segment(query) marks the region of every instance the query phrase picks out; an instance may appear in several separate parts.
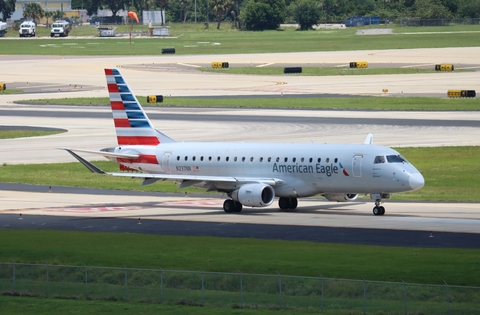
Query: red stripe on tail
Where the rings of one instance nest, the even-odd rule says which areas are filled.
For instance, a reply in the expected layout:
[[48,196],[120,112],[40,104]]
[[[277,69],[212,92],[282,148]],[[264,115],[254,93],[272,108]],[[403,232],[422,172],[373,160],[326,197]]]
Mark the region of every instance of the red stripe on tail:
[[119,92],[119,90],[117,84],[107,84],[108,92]]
[[114,123],[115,127],[131,127],[130,123],[128,119],[114,119]]
[[122,101],[111,101],[111,106],[112,110],[125,110],[125,109],[124,105]]

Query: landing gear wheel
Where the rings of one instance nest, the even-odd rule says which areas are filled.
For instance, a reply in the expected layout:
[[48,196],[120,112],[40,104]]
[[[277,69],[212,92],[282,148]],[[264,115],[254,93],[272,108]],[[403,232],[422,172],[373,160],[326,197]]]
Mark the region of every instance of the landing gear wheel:
[[382,206],[375,206],[373,209],[373,214],[376,215],[384,215],[385,213],[385,208]]
[[381,199],[376,199],[375,202],[375,207],[373,209],[373,214],[376,215],[384,215],[385,213],[385,208],[379,204],[381,204]]
[[236,201],[234,201],[234,207],[233,212],[234,212],[238,213],[242,211],[243,206],[240,202]]
[[288,209],[289,204],[288,199],[289,198],[285,198],[281,197],[280,199],[279,197],[279,203],[278,201],[279,207],[281,210],[285,210]]
[[294,210],[296,209],[298,205],[298,201],[297,198],[289,198],[289,208],[287,209]]
[[383,206],[379,206],[381,207],[378,207],[380,211],[380,215],[384,215],[385,213],[385,208]]
[[234,200],[230,199],[228,199],[224,201],[223,208],[226,213],[230,213],[234,211],[235,207],[235,205]]
[[290,198],[283,197],[279,198],[279,208],[282,210],[294,210],[296,209],[298,205],[298,201],[297,198]]

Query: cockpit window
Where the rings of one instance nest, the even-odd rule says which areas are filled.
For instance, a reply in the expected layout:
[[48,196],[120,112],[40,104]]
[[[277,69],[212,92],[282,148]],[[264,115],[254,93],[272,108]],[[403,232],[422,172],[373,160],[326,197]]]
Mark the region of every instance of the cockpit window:
[[388,163],[403,163],[408,161],[400,155],[389,155],[387,156],[386,156]]
[[385,157],[383,156],[376,156],[374,162],[374,164],[378,164],[385,163]]

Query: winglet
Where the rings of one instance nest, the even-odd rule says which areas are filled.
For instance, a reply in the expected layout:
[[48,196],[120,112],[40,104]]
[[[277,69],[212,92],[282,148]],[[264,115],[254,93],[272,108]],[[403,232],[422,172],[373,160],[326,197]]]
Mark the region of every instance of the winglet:
[[364,144],[366,144],[371,145],[373,142],[373,134],[371,133],[369,133],[366,138],[364,142]]
[[91,171],[91,172],[99,174],[105,174],[105,172],[101,170],[101,169],[89,162],[84,159],[72,151],[72,150],[64,148],[64,150],[66,150],[68,152],[75,158]]

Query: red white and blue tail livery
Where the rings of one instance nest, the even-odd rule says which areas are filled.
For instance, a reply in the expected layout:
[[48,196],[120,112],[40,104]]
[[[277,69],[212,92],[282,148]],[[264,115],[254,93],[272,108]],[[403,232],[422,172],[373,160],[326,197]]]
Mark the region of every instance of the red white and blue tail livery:
[[[105,69],[106,76],[117,140],[117,146],[98,150],[90,150],[63,148],[94,173],[137,178],[143,179],[142,185],[152,184],[159,180],[171,180],[179,183],[180,188],[193,186],[211,191],[225,192],[229,198],[224,203],[223,208],[225,212],[240,212],[244,206],[253,207],[263,207],[270,206],[277,196],[280,209],[295,209],[298,204],[298,197],[321,195],[331,201],[343,202],[355,200],[359,194],[369,194],[376,203],[372,213],[383,216],[385,209],[381,204],[381,200],[389,198],[391,193],[410,191],[422,188],[425,180],[418,170],[396,151],[390,148],[372,144],[373,137],[370,133],[362,144],[266,143],[204,142],[176,142],[171,138],[155,129],[142,107],[121,74],[117,69]],[[106,173],[74,152],[92,153],[103,156],[119,164],[122,170],[135,170],[139,172],[122,172]]]
[[113,117],[116,130],[118,145],[144,145],[157,146],[161,141],[174,142],[173,140],[158,132],[154,128],[137,99],[130,89],[128,85],[117,69],[105,69],[105,72]]

